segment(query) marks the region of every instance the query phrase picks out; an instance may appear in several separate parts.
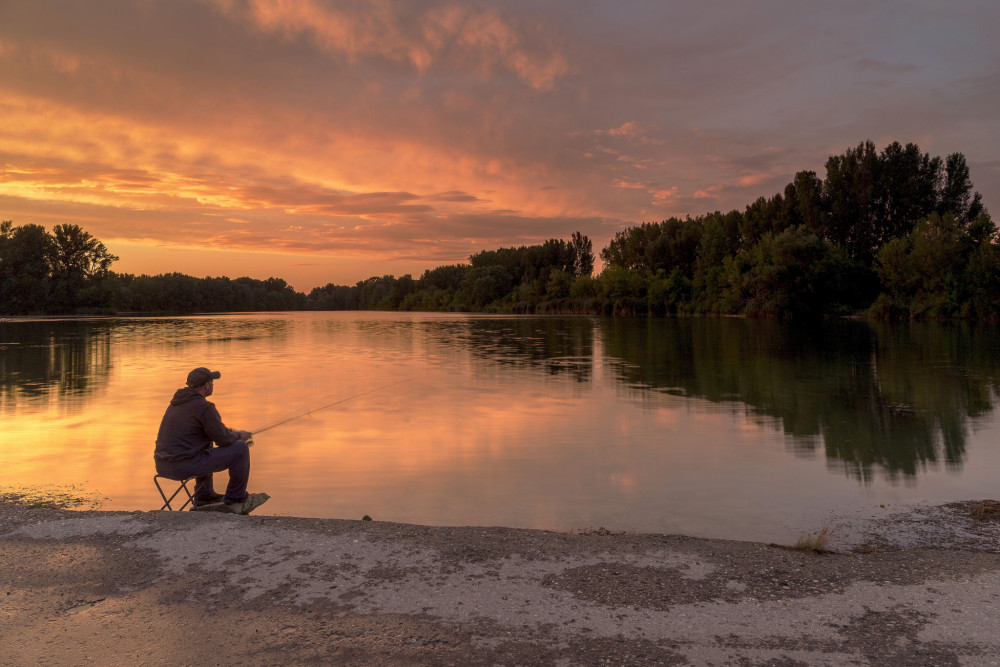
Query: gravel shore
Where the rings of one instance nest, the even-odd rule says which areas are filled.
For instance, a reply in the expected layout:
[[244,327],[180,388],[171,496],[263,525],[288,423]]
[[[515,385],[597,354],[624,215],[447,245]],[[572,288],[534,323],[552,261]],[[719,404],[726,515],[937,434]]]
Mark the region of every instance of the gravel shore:
[[988,500],[942,506],[910,508],[875,518],[858,518],[834,527],[833,552],[801,551],[778,545],[661,535],[555,532],[485,527],[429,527],[378,522],[201,513],[70,511],[0,503],[0,665],[148,664],[575,665],[1000,665],[1000,506]]

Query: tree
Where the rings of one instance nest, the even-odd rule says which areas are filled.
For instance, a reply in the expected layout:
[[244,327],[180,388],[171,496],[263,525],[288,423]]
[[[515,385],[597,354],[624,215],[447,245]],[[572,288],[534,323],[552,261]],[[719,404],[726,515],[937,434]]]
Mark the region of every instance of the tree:
[[919,221],[935,210],[938,184],[941,168],[941,158],[932,158],[926,153],[922,154],[915,144],[910,143],[905,146],[893,141],[880,154],[879,176],[875,199],[876,204],[873,229],[874,251],[889,240],[909,233]]
[[976,319],[996,321],[1000,319],[1000,246],[992,242],[984,241],[975,245],[969,257],[966,270],[965,283],[970,291],[967,303],[967,309],[963,316]]
[[470,305],[481,308],[501,299],[509,294],[514,286],[509,272],[502,265],[488,265],[486,266],[476,266],[470,269],[464,277],[462,291],[466,296]]
[[574,280],[573,275],[561,269],[555,269],[550,271],[548,280],[545,286],[545,294],[548,299],[560,299],[568,297]]
[[104,244],[76,225],[60,224],[53,228],[54,251],[50,308],[60,312],[71,312],[82,304],[80,294],[108,277],[111,264],[119,259],[108,251]]
[[640,270],[649,269],[648,262],[647,248],[657,239],[662,231],[661,225],[654,223],[642,223],[641,225],[630,227],[618,232],[608,246],[601,250],[600,254],[605,266],[615,266],[627,269]]
[[614,266],[653,273],[661,269],[670,272],[674,267],[678,267],[686,273],[690,273],[696,261],[702,234],[702,218],[694,219],[689,218],[683,219],[673,217],[658,223],[645,223],[618,232],[607,248],[601,250],[601,256],[606,266]]
[[371,310],[384,309],[388,307],[388,299],[395,280],[394,276],[390,275],[385,275],[381,277],[371,277],[361,282],[357,283],[359,294],[358,303],[361,310]]
[[828,291],[838,283],[835,279],[842,266],[842,261],[829,243],[822,240],[803,226],[788,229],[777,235],[767,234],[749,252],[750,267],[744,278],[746,293],[749,298],[747,305],[748,314],[761,316],[783,318],[820,315],[835,302],[836,296]]
[[680,270],[682,274],[690,277],[693,273],[703,232],[701,221],[688,218],[684,220],[674,217],[659,223],[660,232],[655,239],[646,246],[644,267],[652,273],[662,270],[668,274],[675,269]]
[[573,275],[576,277],[587,276],[591,276],[593,272],[595,259],[592,249],[592,243],[589,238],[577,231],[572,234],[570,244],[573,254]]
[[794,181],[786,186],[784,199],[787,210],[785,228],[794,226],[803,225],[818,236],[822,237],[827,224],[825,212],[822,203],[823,183],[813,171],[801,171],[795,174]]
[[31,224],[14,227],[11,221],[4,221],[0,227],[0,311],[23,314],[46,311],[52,268],[55,258],[55,244],[48,232],[41,225]]
[[938,202],[937,211],[941,214],[951,213],[960,224],[967,225],[976,220],[987,213],[981,201],[981,195],[973,190],[969,169],[964,156],[960,153],[953,153],[946,158],[943,177],[938,194]]
[[406,297],[417,291],[417,283],[410,274],[405,274],[393,282],[388,297],[388,305],[391,309],[398,310]]
[[574,272],[575,255],[573,246],[560,239],[548,239],[543,244],[522,248],[522,271],[519,278],[515,276],[515,284],[523,282],[540,281],[543,286],[548,281],[550,272],[554,270],[563,270],[571,273]]
[[423,289],[450,290],[454,291],[460,288],[466,272],[470,265],[462,264],[455,265],[446,265],[426,270],[419,280],[419,286]]
[[[489,251],[483,250],[469,257],[471,268],[499,267],[504,269],[514,285],[521,283],[525,276],[526,265],[525,256],[528,249],[525,245],[516,248],[512,247]],[[538,276],[530,276],[529,279],[533,279]]]
[[843,248],[850,257],[870,263],[875,251],[873,233],[875,228],[876,200],[880,169],[879,157],[873,142],[867,141],[839,156],[831,156],[826,163],[826,178],[824,182],[824,207],[829,215],[825,238]]
[[776,233],[781,231],[780,226],[781,211],[784,207],[784,201],[781,195],[776,194],[771,200],[761,196],[754,202],[747,206],[739,225],[740,234],[742,242],[745,247],[753,246],[765,233]]
[[356,310],[359,306],[359,288],[355,286],[339,286],[329,282],[327,285],[313,289],[308,296],[308,307],[317,310]]
[[895,239],[881,249],[878,256],[877,268],[884,290],[875,309],[875,315],[890,316],[895,312],[914,318],[976,317],[982,319],[997,318],[995,290],[1000,282],[997,246],[995,242],[996,227],[986,216],[982,216],[965,230],[952,213],[942,215],[934,213],[919,223],[910,235]]
[[81,282],[103,278],[108,274],[111,264],[120,259],[108,251],[104,244],[76,225],[62,224],[53,228],[55,247],[54,275]]

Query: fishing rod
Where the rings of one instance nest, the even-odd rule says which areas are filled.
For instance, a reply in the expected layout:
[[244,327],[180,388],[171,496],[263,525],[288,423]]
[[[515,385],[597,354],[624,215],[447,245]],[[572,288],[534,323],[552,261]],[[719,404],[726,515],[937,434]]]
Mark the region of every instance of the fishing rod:
[[[335,401],[287,418],[251,431],[254,436],[258,434],[318,412],[352,400],[368,394],[409,381],[409,377],[404,379],[376,387]],[[248,444],[252,444],[252,438]]]

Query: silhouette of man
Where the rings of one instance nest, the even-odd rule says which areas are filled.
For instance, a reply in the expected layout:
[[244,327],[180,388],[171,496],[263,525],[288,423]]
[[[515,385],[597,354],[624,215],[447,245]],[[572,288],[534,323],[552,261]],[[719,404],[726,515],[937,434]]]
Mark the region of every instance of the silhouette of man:
[[[224,511],[247,514],[270,498],[266,493],[249,494],[247,490],[250,468],[249,440],[252,435],[247,431],[231,429],[225,426],[215,405],[206,399],[213,394],[215,380],[221,378],[221,373],[200,366],[187,375],[186,386],[176,391],[163,416],[157,436],[154,457],[157,473],[173,479],[196,478],[193,509]],[[228,470],[229,482],[224,496],[214,491],[212,473]]]

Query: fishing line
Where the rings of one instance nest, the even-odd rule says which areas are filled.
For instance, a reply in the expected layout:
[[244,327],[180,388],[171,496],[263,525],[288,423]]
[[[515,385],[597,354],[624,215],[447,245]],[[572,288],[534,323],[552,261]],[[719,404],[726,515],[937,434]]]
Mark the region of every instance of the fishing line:
[[404,379],[376,387],[318,407],[260,428],[250,431],[255,436],[258,434],[282,425],[349,401],[374,392],[409,381],[409,377]]

